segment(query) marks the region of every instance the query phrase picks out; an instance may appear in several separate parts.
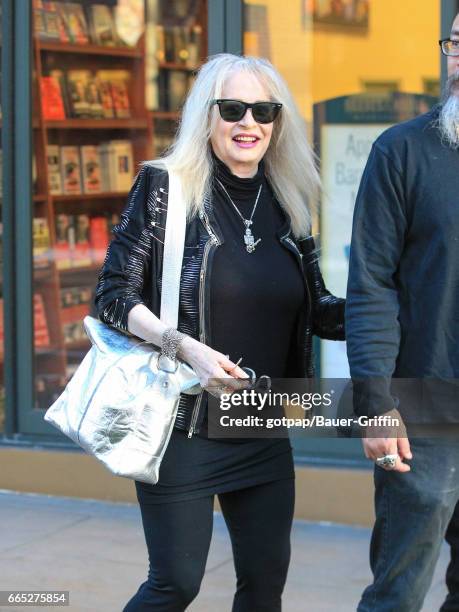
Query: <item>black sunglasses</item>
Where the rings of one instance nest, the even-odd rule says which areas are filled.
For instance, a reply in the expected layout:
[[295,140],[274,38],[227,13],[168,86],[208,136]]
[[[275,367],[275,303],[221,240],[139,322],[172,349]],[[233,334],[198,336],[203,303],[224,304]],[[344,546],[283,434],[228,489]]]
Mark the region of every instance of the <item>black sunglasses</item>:
[[251,104],[239,100],[225,99],[212,100],[211,105],[218,104],[220,115],[223,120],[229,122],[236,122],[241,120],[244,116],[250,107],[254,120],[258,123],[265,124],[272,123],[278,115],[282,107],[282,103],[272,102],[256,102]]

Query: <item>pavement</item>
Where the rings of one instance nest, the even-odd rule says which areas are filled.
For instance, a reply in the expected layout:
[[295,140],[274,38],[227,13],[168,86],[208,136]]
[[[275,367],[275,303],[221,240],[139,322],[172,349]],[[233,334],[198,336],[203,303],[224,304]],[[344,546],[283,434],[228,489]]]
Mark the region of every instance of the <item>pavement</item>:
[[[70,590],[70,610],[77,612],[121,612],[124,605],[145,579],[147,571],[147,558],[138,506],[134,505],[0,491],[0,590]],[[368,554],[370,531],[366,528],[296,521],[293,528],[292,541],[292,559],[283,602],[283,612],[354,612],[361,592],[369,581]],[[216,512],[213,538],[205,576],[199,596],[187,610],[191,612],[230,612],[235,579],[228,534],[222,516]],[[445,596],[444,575],[448,559],[448,549],[444,544],[433,582],[422,612],[437,612]],[[31,607],[0,607],[0,611],[28,611]],[[43,606],[40,610],[60,609]]]

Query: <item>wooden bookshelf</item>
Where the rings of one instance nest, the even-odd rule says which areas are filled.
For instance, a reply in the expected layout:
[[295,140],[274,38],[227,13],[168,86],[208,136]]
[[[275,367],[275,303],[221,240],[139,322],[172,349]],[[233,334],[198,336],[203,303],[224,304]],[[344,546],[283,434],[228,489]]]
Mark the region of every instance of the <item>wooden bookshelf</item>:
[[[33,118],[34,154],[37,168],[34,201],[34,217],[47,220],[49,234],[50,266],[33,269],[33,292],[42,295],[50,341],[48,347],[35,349],[35,378],[41,385],[48,380],[55,380],[60,388],[65,384],[67,376],[81,360],[90,345],[88,340],[80,338],[83,311],[90,313],[101,262],[101,248],[90,243],[87,253],[94,263],[78,267],[78,258],[87,256],[76,234],[90,230],[78,226],[79,220],[106,217],[109,228],[115,223],[125,205],[130,187],[119,181],[104,180],[103,191],[99,193],[50,193],[50,171],[48,165],[49,146],[62,147],[98,146],[115,141],[127,141],[132,143],[133,168],[137,171],[141,162],[152,158],[160,150],[163,137],[161,121],[165,121],[168,134],[174,132],[181,113],[174,109],[147,107],[147,69],[154,68],[148,74],[160,90],[164,86],[160,75],[177,74],[177,78],[191,81],[196,68],[181,61],[160,61],[158,57],[147,57],[147,53],[155,54],[145,38],[145,32],[158,36],[156,25],[145,29],[134,46],[106,45],[96,44],[91,29],[88,33],[90,41],[84,44],[56,40],[56,30],[52,37],[47,30],[50,20],[41,21],[39,9],[32,0],[34,24]],[[97,74],[114,72],[128,74],[129,118],[123,111],[126,107],[115,107],[113,114],[95,112],[91,105],[86,113],[75,105],[75,89],[69,75],[70,71],[86,72],[91,82]],[[199,57],[201,61],[207,54],[207,1],[199,0],[199,13],[195,17],[202,25],[202,48]],[[90,5],[103,4],[113,9],[113,0],[101,0],[70,5],[61,1],[43,4],[44,10],[56,11],[56,6],[82,6],[88,18]],[[164,24],[164,28],[192,28],[193,16]],[[68,257],[62,233],[74,231],[74,253]],[[73,220],[73,226],[61,228],[57,224],[66,215]],[[47,92],[47,105],[45,109],[41,91]],[[170,19],[170,7],[176,0],[170,0],[166,9]],[[115,91],[112,86],[110,90],[115,103]],[[62,267],[70,259],[72,267]],[[99,104],[104,101],[99,89]],[[42,79],[51,75],[55,81]],[[79,40],[72,35],[68,39]]]
[[138,47],[133,48],[125,47],[116,47],[95,45],[91,44],[83,45],[46,41],[40,41],[40,52],[49,52],[61,54],[76,54],[108,56],[113,58],[117,57],[137,59],[143,59],[143,50]]
[[[34,292],[42,295],[50,339],[50,347],[36,348],[36,379],[55,380],[62,386],[66,381],[68,367],[80,361],[90,344],[88,340],[72,341],[65,330],[67,326],[82,325],[82,318],[75,321],[69,307],[80,313],[87,301],[67,303],[64,309],[63,296],[72,296],[76,299],[89,299],[86,311],[89,315],[94,291],[101,265],[99,258],[97,263],[79,267],[75,260],[73,267],[61,269],[57,267],[58,258],[68,256],[57,250],[55,221],[58,215],[68,215],[75,220],[79,217],[92,218],[121,213],[127,198],[128,186],[121,191],[107,190],[100,193],[50,194],[47,155],[48,145],[81,147],[85,145],[97,146],[105,142],[124,140],[132,143],[132,180],[140,162],[152,157],[152,127],[146,110],[145,97],[145,42],[143,34],[135,47],[121,46],[104,46],[91,42],[87,44],[76,44],[43,39],[37,33],[34,38],[34,143],[37,172],[36,194],[34,198],[34,213],[36,217],[46,218],[50,237],[51,265],[34,270]],[[99,71],[115,71],[129,75],[127,93],[129,98],[130,118],[115,118],[77,117],[70,114],[75,111],[67,78],[69,71],[81,71],[94,75]],[[52,120],[46,118],[41,91],[42,78],[54,72],[59,71],[64,75],[59,84],[66,117]],[[113,7],[113,3],[100,0],[99,4]],[[87,252],[93,257],[92,245]],[[75,224],[73,232],[80,231]],[[34,9],[34,21],[38,15]],[[115,106],[113,114],[118,114]]]

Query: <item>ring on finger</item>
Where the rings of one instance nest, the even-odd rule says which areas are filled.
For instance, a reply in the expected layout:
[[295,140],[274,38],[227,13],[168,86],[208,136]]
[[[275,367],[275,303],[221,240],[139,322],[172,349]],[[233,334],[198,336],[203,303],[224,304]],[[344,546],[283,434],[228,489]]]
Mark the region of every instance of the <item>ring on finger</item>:
[[387,454],[382,457],[378,457],[375,461],[376,465],[384,469],[388,470],[392,470],[395,466],[398,458],[398,454]]

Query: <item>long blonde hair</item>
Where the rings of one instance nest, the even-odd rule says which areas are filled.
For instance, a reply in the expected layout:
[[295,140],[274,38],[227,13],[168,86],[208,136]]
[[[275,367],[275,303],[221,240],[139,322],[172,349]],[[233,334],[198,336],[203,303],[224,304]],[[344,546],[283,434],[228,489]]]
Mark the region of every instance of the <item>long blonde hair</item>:
[[[244,71],[256,77],[266,89],[272,99],[283,104],[281,112],[274,123],[272,137],[265,156],[265,172],[279,202],[290,216],[294,235],[299,238],[308,235],[311,225],[311,208],[316,204],[320,187],[320,181],[315,162],[314,154],[307,139],[305,125],[287,85],[269,60],[223,53],[211,57],[200,69],[183,108],[181,121],[173,143],[164,156],[145,163],[164,169],[165,163],[181,177],[188,218],[192,218],[202,209],[205,199],[210,196],[213,168],[210,144],[212,125],[211,101],[222,97],[223,85],[230,75],[238,71]],[[214,107],[214,114],[219,111]]]

